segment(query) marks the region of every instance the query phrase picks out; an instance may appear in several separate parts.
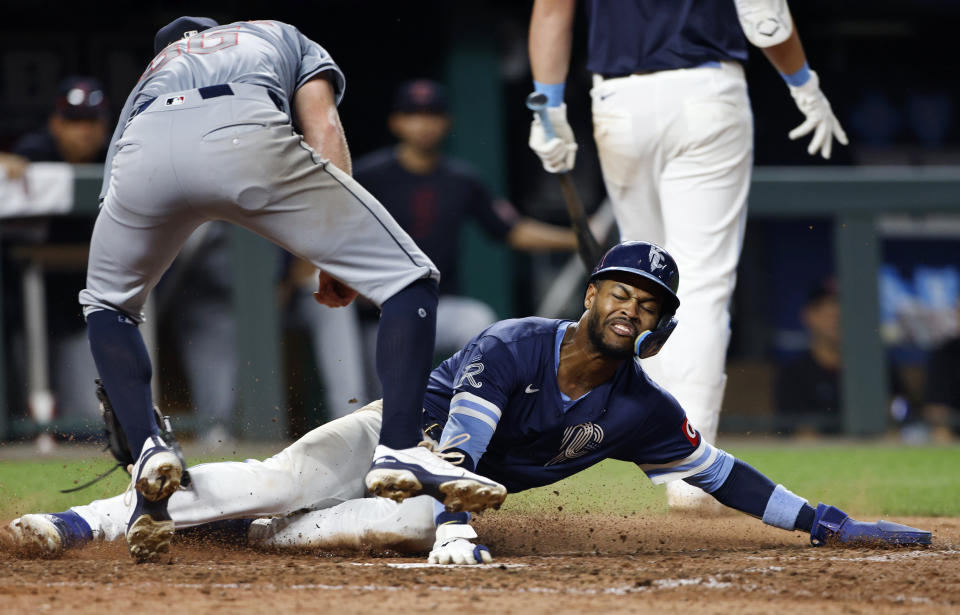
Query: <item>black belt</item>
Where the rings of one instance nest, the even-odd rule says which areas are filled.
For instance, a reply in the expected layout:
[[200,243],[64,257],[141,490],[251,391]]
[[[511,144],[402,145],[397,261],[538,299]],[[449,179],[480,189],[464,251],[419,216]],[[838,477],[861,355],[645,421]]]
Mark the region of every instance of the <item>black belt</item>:
[[640,71],[628,73],[611,74],[609,73],[600,75],[604,80],[621,78],[636,75],[646,75],[654,73],[659,71],[650,70],[646,71]]

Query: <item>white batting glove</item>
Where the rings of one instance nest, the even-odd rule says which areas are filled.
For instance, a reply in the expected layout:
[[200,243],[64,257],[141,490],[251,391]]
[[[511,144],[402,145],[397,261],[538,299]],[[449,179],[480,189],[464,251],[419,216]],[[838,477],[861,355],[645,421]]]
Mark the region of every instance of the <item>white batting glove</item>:
[[789,138],[795,140],[813,132],[813,137],[807,149],[809,155],[815,155],[819,150],[824,159],[829,159],[831,154],[833,138],[843,145],[848,145],[848,138],[833,112],[829,102],[819,87],[819,80],[816,72],[811,70],[809,80],[801,86],[789,86],[790,91],[799,109],[806,117],[805,121],[799,126],[790,131]]
[[469,541],[478,537],[472,526],[465,524],[448,523],[437,527],[435,544],[428,557],[428,562],[435,564],[449,564],[472,565],[492,562],[493,558],[488,548],[482,545],[476,545]]
[[567,172],[573,169],[575,161],[577,146],[572,130],[566,119],[566,105],[562,104],[555,107],[547,107],[546,111],[556,136],[548,141],[538,114],[534,114],[529,140],[529,146],[541,160],[545,170],[552,173],[560,173]]

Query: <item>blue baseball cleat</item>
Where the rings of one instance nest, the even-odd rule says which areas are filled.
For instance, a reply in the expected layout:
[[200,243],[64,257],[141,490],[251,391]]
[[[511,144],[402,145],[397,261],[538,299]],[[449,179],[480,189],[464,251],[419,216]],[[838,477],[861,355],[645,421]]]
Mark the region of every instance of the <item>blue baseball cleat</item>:
[[930,545],[932,538],[931,532],[892,522],[881,520],[874,522],[862,522],[854,520],[838,508],[820,503],[817,507],[810,538],[812,546],[822,546],[830,542],[853,544],[905,546],[910,545]]
[[372,465],[365,478],[365,485],[371,493],[400,502],[409,497],[420,494],[427,494],[442,502],[448,512],[479,512],[489,508],[499,508],[507,494],[504,486],[446,461],[443,457],[448,454],[442,452],[436,453],[423,445],[409,449],[395,450],[379,444],[376,449]]

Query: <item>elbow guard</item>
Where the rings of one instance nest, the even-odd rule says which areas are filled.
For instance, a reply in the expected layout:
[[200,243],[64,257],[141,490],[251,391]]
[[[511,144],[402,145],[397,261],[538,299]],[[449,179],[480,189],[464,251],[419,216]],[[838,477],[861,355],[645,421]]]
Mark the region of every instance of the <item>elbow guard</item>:
[[746,37],[750,43],[760,48],[767,48],[784,42],[791,34],[793,30],[793,23],[786,0],[734,0],[739,20]]

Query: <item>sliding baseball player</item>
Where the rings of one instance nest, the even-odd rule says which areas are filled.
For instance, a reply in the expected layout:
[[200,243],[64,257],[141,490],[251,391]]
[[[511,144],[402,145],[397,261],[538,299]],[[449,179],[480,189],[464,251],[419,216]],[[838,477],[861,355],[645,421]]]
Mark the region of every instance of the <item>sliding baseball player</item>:
[[[663,248],[644,242],[625,242],[610,249],[593,271],[584,298],[585,314],[577,321],[526,318],[496,322],[431,373],[422,418],[424,434],[438,439],[440,454],[505,485],[510,492],[551,484],[607,458],[633,462],[656,484],[679,480],[700,487],[722,503],[782,529],[809,531],[812,543],[865,541],[892,544],[930,544],[931,533],[889,522],[859,523],[831,505],[812,505],[742,461],[707,442],[688,419],[677,400],[650,380],[636,359],[655,356],[677,327],[679,271],[674,260]],[[252,543],[267,546],[357,547],[371,545],[411,551],[430,550],[430,562],[472,564],[492,561],[489,550],[478,543],[467,513],[450,513],[434,498],[419,495],[399,503],[381,498],[364,498],[363,478],[376,448],[382,407],[377,402],[316,429],[274,457],[261,461],[203,464],[189,469],[197,489],[176,491],[169,500],[170,516],[180,529],[226,519],[265,518],[243,525]],[[54,514],[27,514],[8,525],[8,531],[19,548],[51,556],[86,541],[121,537],[132,502],[119,496]]]

